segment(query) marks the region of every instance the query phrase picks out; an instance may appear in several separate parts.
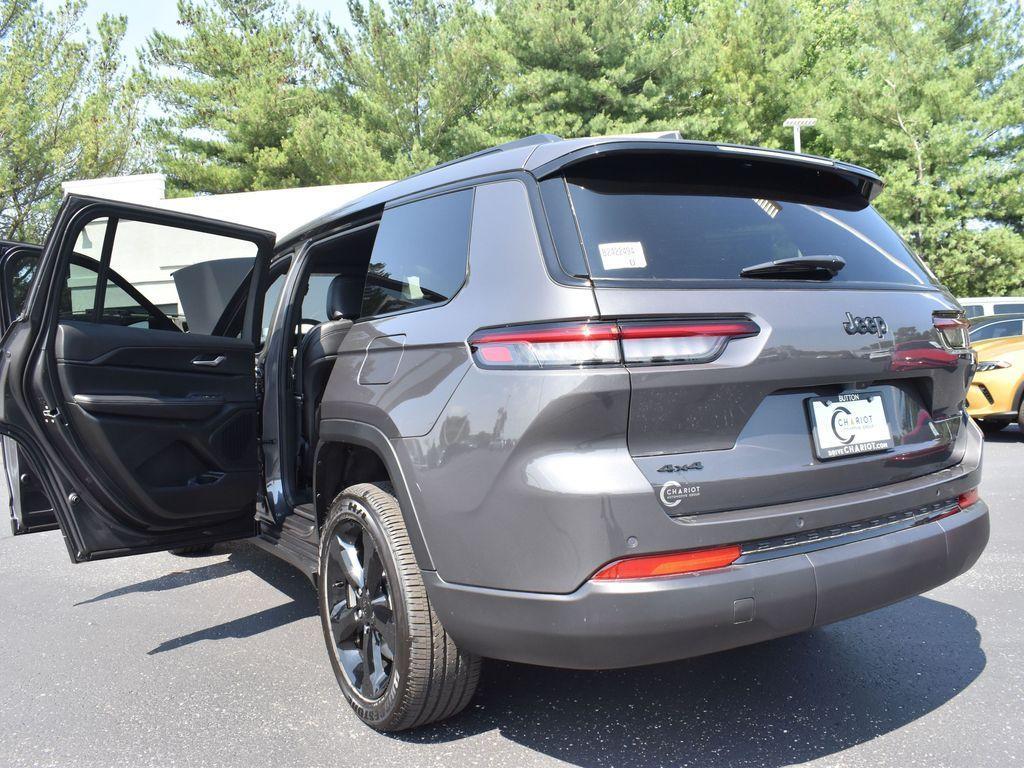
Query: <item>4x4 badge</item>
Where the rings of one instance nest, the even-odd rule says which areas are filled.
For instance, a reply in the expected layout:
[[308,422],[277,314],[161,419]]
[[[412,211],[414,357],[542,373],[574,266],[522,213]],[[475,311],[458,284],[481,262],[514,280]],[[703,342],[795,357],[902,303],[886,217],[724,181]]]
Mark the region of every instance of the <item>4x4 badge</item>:
[[703,465],[701,461],[697,461],[692,463],[683,465],[673,464],[667,464],[660,467],[656,471],[664,473],[683,472],[694,470],[703,470]]
[[887,333],[888,329],[886,322],[881,316],[853,316],[851,312],[846,312],[846,320],[843,324],[843,328],[847,334],[851,335],[860,334],[872,334],[881,338]]

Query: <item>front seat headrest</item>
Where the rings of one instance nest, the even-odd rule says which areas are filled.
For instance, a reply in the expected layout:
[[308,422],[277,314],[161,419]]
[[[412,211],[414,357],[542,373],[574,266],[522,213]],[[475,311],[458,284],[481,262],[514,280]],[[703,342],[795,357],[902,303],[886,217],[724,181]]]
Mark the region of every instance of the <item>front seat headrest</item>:
[[359,317],[365,280],[365,276],[361,277],[339,275],[334,277],[327,290],[326,302],[327,316],[329,320],[347,319],[354,320]]

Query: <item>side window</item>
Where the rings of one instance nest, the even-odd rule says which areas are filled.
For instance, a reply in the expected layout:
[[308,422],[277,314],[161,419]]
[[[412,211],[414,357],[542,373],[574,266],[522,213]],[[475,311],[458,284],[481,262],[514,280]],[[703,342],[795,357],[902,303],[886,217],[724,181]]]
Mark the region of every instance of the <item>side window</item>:
[[76,263],[69,264],[60,306],[60,320],[74,320],[93,321],[95,317],[99,262],[86,266]]
[[994,314],[1008,314],[1020,312],[1024,312],[1024,303],[1002,303],[994,305]]
[[984,306],[973,304],[963,306],[966,316],[969,318],[978,317],[984,315]]
[[301,318],[304,322],[311,321],[315,324],[328,321],[326,306],[327,292],[337,273],[314,273],[309,275],[305,295],[302,302]]
[[14,255],[5,266],[7,298],[12,318],[18,315],[22,310],[39,262],[39,254],[35,251]]
[[211,334],[232,298],[253,267],[257,246],[251,241],[178,227],[132,220],[98,218],[86,224],[79,233],[68,269],[61,309],[61,318],[120,325]]
[[971,336],[971,341],[980,341],[988,339],[1012,337],[1022,335],[1022,321],[1018,320],[1009,320],[1007,321],[993,322],[979,328]]
[[1020,335],[1021,331],[1021,321],[1006,321],[993,324],[994,330],[991,338],[1005,338]]
[[287,276],[287,269],[272,280],[264,295],[262,319],[262,325],[260,341],[262,345],[267,339],[275,311],[280,300],[285,280]]
[[386,211],[383,215],[372,253],[362,300],[361,317],[379,315],[447,301],[462,287],[466,277],[473,197],[473,190],[464,190],[406,204]]
[[123,288],[108,277],[104,282],[104,298],[101,322],[116,325],[142,327],[149,327],[150,321],[158,322],[159,316],[152,313]]
[[971,332],[970,336],[972,341],[980,341],[994,338],[997,332],[998,326],[1003,325],[1000,323],[991,323],[980,327]]

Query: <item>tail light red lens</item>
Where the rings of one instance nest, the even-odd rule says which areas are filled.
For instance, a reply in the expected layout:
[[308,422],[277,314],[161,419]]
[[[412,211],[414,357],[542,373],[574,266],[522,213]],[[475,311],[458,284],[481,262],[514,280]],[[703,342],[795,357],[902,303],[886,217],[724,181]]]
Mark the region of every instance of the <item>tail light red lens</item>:
[[699,363],[717,359],[731,339],[758,335],[760,328],[750,320],[725,320],[721,321],[678,321],[610,323],[600,322],[586,322],[512,327],[479,331],[468,340],[478,366],[486,368],[520,369],[525,368],[563,368],[633,364]]
[[962,510],[971,506],[980,501],[980,497],[978,489],[976,488],[959,495],[958,500],[958,507]]
[[975,504],[981,499],[977,488],[973,488],[963,493],[958,496],[956,505],[941,514],[929,519],[930,522],[948,517],[964,510]]
[[965,350],[970,348],[970,339],[969,335],[970,323],[962,314],[955,315],[933,315],[933,323],[939,334],[941,341],[949,348],[955,350]]
[[724,567],[731,564],[740,557],[741,551],[738,545],[683,552],[635,557],[616,561],[602,568],[592,578],[596,580],[621,580],[676,575]]
[[624,361],[629,364],[693,363],[711,362],[720,355],[730,340],[755,335],[759,332],[758,326],[750,321],[728,321],[730,322],[644,323],[620,323],[623,356]]
[[481,367],[517,369],[528,368],[565,368],[587,366],[615,365],[621,362],[619,343],[619,329],[616,324],[602,323],[575,323],[541,326],[526,326],[477,332],[468,340],[476,361]]

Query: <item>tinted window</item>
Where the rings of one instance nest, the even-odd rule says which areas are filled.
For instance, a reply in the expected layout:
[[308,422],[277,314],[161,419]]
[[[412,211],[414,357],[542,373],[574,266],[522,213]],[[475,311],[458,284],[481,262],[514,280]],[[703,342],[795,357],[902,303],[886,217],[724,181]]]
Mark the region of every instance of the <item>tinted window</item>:
[[1024,312],[1024,303],[998,303],[994,305],[994,314],[1008,314],[1020,312]]
[[989,339],[1009,337],[1024,335],[1024,330],[1022,330],[1022,321],[1018,320],[1011,320],[1007,321],[992,322],[979,327],[970,332],[970,337],[972,341],[979,341]]
[[328,320],[326,302],[328,288],[336,276],[335,272],[329,274],[311,274],[308,280],[306,296],[303,298],[301,315],[303,320],[311,320],[318,324]]
[[177,227],[123,219],[117,222],[109,265],[148,300],[190,332],[210,334],[235,293],[252,268],[257,246],[249,241]]
[[984,315],[984,309],[983,305],[971,304],[963,306],[965,313],[968,318],[979,317]]
[[273,320],[273,315],[279,302],[287,274],[286,270],[275,278],[268,287],[264,295],[262,316],[261,343],[265,342],[269,334],[270,326]]
[[463,190],[400,206],[384,213],[372,252],[361,310],[361,316],[378,315],[448,301],[464,283],[467,265],[473,194],[471,190]]
[[6,265],[8,298],[11,311],[11,318],[16,317],[22,310],[38,264],[39,258],[38,252],[32,251],[13,256]]
[[860,282],[928,286],[934,284],[928,272],[881,217],[833,176],[806,169],[731,159],[717,160],[648,155],[609,158],[568,175],[567,182],[593,277],[635,280],[738,280],[742,268],[777,259],[813,256],[840,256],[847,265],[831,282]]
[[[188,228],[123,219],[109,221],[105,218],[97,218],[85,224],[77,234],[75,263],[70,263],[61,316],[121,325],[141,325],[164,330],[176,329],[205,334],[212,332],[231,299],[251,270],[257,249],[257,244],[240,238],[197,231]],[[97,291],[98,274],[110,275],[102,291]]]
[[76,264],[69,264],[65,283],[61,298],[60,311],[60,319],[93,320],[98,281],[98,269],[92,269]]

